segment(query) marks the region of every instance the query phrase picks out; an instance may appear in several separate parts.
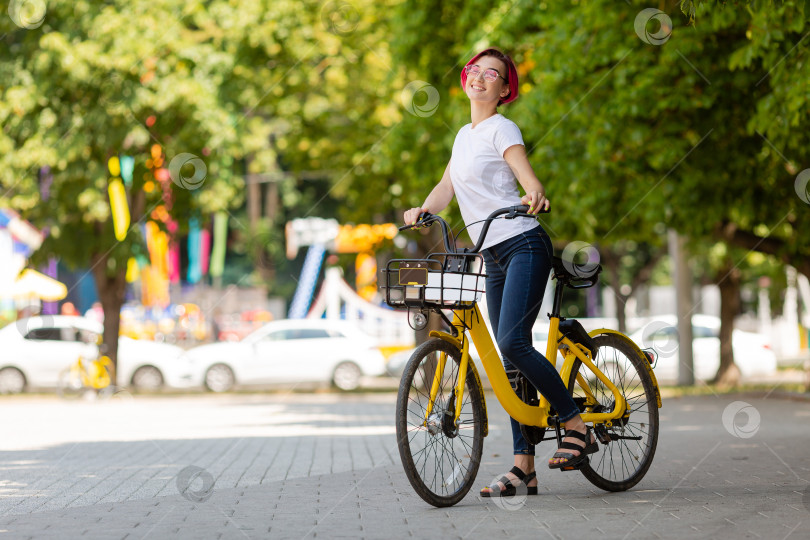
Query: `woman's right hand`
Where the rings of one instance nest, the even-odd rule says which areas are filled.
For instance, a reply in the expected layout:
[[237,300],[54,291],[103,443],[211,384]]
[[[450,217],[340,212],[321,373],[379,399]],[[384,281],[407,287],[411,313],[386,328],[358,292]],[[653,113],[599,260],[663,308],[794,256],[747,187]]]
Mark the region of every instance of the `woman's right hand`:
[[404,223],[407,225],[415,225],[416,221],[420,214],[424,212],[428,212],[427,208],[416,207],[418,208],[412,208],[404,213]]

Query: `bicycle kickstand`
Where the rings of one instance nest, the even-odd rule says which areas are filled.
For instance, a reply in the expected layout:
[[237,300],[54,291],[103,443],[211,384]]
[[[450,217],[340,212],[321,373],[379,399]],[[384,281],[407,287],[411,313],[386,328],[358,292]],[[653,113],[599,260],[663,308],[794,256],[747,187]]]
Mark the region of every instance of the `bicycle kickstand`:
[[556,416],[548,416],[548,424],[553,426],[555,429],[558,448],[562,446],[563,437],[561,431],[560,423],[559,421],[559,417],[555,415]]

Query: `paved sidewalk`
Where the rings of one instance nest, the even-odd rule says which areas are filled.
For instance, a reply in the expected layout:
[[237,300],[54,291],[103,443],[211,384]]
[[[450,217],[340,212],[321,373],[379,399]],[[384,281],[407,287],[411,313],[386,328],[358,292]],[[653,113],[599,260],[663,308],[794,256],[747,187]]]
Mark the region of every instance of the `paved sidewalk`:
[[[731,396],[668,399],[661,411],[662,430],[653,467],[639,486],[626,493],[606,493],[595,488],[579,474],[540,470],[540,495],[498,504],[471,493],[459,505],[448,509],[433,509],[414,494],[402,471],[392,436],[393,395],[276,397],[270,395],[221,398],[162,398],[152,405],[187,421],[177,434],[206,429],[224,430],[222,423],[257,434],[236,437],[128,442],[80,443],[63,456],[67,442],[26,454],[23,450],[2,453],[3,480],[12,476],[19,485],[3,486],[0,538],[358,538],[438,537],[461,538],[502,535],[520,538],[807,538],[810,534],[810,403]],[[491,398],[488,402],[494,429],[486,442],[477,484],[484,485],[510,467],[510,440],[505,415]],[[96,468],[106,471],[110,478],[129,470],[132,489],[106,490],[96,487],[95,501],[79,507],[81,499],[67,500],[83,491],[83,481],[98,487],[104,480],[82,478]],[[178,473],[190,465],[200,467],[184,474],[200,473],[183,498],[178,491]],[[49,472],[39,484],[25,479],[36,467]],[[208,418],[189,427],[187,413],[195,409]],[[547,442],[538,448],[541,461],[553,452]],[[26,506],[29,498],[44,498],[48,506]],[[151,427],[158,432],[172,423],[167,420]],[[3,433],[8,434],[7,416],[0,424]],[[116,455],[106,463],[93,456]],[[145,489],[158,478],[162,488]],[[223,409],[221,418],[210,412],[212,408]],[[170,451],[149,450],[157,445]]]

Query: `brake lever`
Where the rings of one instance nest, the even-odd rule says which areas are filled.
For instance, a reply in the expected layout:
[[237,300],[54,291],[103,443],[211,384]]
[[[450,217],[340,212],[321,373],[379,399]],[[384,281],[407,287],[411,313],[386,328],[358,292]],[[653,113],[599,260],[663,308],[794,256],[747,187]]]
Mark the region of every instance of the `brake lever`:
[[422,212],[417,218],[416,224],[405,225],[398,228],[399,231],[402,231],[410,229],[418,230],[429,227],[436,221],[429,219],[435,217],[434,215],[428,212]]

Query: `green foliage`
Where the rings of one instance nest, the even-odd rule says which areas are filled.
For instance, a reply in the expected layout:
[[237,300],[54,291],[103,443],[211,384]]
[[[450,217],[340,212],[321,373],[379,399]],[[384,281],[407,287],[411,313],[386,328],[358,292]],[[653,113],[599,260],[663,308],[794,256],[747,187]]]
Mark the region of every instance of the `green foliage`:
[[[192,191],[173,188],[173,214],[183,232],[190,217],[244,204],[244,177],[290,173],[279,185],[279,211],[253,230],[247,225],[239,241],[247,256],[273,259],[270,266],[283,267],[280,230],[285,220],[307,216],[334,217],[357,223],[399,221],[403,210],[421,203],[445,170],[457,130],[469,121],[469,103],[457,84],[461,67],[477,50],[496,44],[514,56],[521,78],[520,100],[501,109],[521,127],[531,162],[552,199],[553,213],[542,219],[558,245],[581,239],[609,250],[623,242],[660,248],[667,226],[699,240],[734,243],[747,234],[752,247],[796,263],[810,256],[808,206],[796,196],[793,185],[797,173],[810,165],[806,2],[715,2],[670,0],[656,3],[672,21],[672,35],[661,45],[646,44],[635,31],[635,19],[648,2],[553,2],[460,0],[408,2],[262,0],[253,2],[164,0],[97,3],[50,1],[41,27],[23,30],[5,16],[0,23],[0,203],[17,208],[37,225],[50,227],[51,235],[38,256],[56,255],[69,264],[87,266],[93,254],[109,253],[118,272],[132,253],[144,249],[137,227],[122,245],[114,241],[106,192],[108,157],[122,152],[137,157],[130,197],[134,223],[146,218],[163,193],[146,193],[139,207],[150,146],[160,144],[168,160],[184,151],[202,157],[208,173],[202,188]],[[53,167],[52,199],[40,201],[37,171],[42,164]],[[457,229],[462,224],[456,206],[444,214]],[[419,80],[429,85],[409,94]]]
[[[356,185],[358,199],[372,200],[406,208],[420,203],[439,178],[448,159],[455,131],[469,120],[469,107],[463,94],[453,96],[460,67],[476,50],[499,44],[516,59],[521,77],[521,98],[502,112],[520,125],[536,172],[546,185],[554,212],[544,220],[557,240],[586,240],[606,247],[623,240],[661,245],[667,226],[691,237],[736,241],[719,230],[730,223],[737,232],[770,239],[768,251],[796,264],[810,256],[806,205],[794,192],[793,183],[798,171],[810,165],[807,135],[810,68],[807,57],[805,2],[745,3],[663,2],[672,23],[671,37],[660,45],[645,43],[634,30],[635,18],[648,3],[574,2],[574,8],[563,3],[514,1],[493,4],[433,2],[418,8],[403,4],[395,14],[396,27],[392,60],[401,72],[400,83],[416,78],[433,84],[442,100],[435,114],[421,119],[405,113],[397,129],[380,144],[383,174]],[[400,197],[386,196],[386,185],[394,179],[407,195]]]

